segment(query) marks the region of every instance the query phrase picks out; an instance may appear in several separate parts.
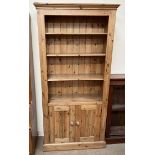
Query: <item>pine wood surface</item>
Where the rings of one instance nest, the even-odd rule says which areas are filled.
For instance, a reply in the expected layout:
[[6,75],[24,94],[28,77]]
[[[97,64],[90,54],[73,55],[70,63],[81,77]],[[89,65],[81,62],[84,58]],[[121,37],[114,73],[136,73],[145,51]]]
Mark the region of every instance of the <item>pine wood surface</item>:
[[38,11],[39,42],[40,48],[41,73],[42,81],[42,95],[44,124],[44,151],[57,150],[80,149],[91,148],[99,148],[105,146],[105,127],[107,111],[110,73],[114,32],[115,16],[116,10],[119,5],[114,5],[72,4],[46,4],[34,3]]

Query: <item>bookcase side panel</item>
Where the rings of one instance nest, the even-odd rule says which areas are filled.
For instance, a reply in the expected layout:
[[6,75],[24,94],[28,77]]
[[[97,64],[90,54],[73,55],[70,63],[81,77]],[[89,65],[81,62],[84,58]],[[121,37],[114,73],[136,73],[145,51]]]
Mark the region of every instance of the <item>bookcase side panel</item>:
[[48,144],[49,142],[49,125],[48,108],[48,94],[47,77],[47,68],[46,55],[46,51],[45,34],[45,26],[44,15],[41,10],[38,10],[37,14],[38,22],[39,41],[40,58],[41,77],[42,91],[42,99],[43,115],[44,132],[44,144]]
[[105,131],[106,125],[107,109],[108,100],[109,90],[110,77],[111,67],[112,55],[113,45],[114,35],[115,21],[116,11],[114,10],[112,11],[108,11],[110,12],[108,24],[108,32],[107,41],[106,54],[105,61],[104,76],[103,93],[103,98],[102,113],[102,117],[100,133],[100,139],[103,140],[105,139]]

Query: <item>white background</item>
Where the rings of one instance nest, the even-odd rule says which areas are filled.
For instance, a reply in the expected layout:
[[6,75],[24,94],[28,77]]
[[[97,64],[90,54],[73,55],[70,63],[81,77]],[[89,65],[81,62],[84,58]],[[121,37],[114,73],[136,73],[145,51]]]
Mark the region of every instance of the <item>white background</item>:
[[[125,27],[125,11],[124,0],[105,0],[104,3],[110,3],[121,4],[117,11],[116,20],[115,32],[114,39],[114,43],[112,59],[112,74],[124,74],[125,72]],[[29,6],[30,10],[31,22],[32,36],[34,59],[35,79],[36,89],[37,113],[38,133],[38,134],[42,136],[43,134],[43,123],[42,110],[41,83],[40,71],[39,56],[39,51],[38,34],[37,17],[37,13],[35,8],[33,4],[36,1],[34,0],[30,0]],[[66,3],[64,2],[71,3],[81,3],[84,1],[82,0],[76,0],[72,1],[62,0],[49,0],[43,1],[45,0],[41,0],[38,2],[62,3]],[[89,0],[91,1],[87,1],[87,3],[103,3],[103,0]]]
[[[155,14],[154,4],[154,0],[140,1],[130,0],[126,0],[125,5],[125,40],[126,44],[125,49],[125,64],[126,86],[126,130],[125,155],[154,155],[155,153],[154,145],[155,133],[155,90],[155,49],[155,22],[154,18]],[[27,0],[15,0],[5,1],[1,1],[0,17],[1,21],[0,28],[0,124],[0,154],[5,155],[28,155],[29,151],[28,139],[29,135],[29,93],[29,54],[28,56],[29,46],[28,44],[29,40],[29,5]]]

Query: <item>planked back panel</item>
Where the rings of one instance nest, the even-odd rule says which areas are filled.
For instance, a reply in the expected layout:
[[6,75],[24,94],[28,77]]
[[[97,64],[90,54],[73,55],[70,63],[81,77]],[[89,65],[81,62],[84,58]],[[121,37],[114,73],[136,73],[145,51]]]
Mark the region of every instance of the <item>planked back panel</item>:
[[92,95],[102,95],[102,83],[104,82],[100,81],[90,81],[92,82],[86,81],[59,81],[55,82],[49,82],[48,86],[49,90],[49,95],[55,95],[53,96],[57,95],[61,96],[66,95],[77,95],[77,94],[81,95],[85,94]]
[[52,58],[48,58],[47,66],[48,70],[48,74],[58,75],[61,74],[79,75],[83,74],[88,75],[103,75],[104,67],[104,59],[101,57],[50,57]]
[[74,53],[78,54],[91,53],[105,53],[106,49],[106,35],[100,35],[102,36],[96,35],[60,35],[48,35],[47,37],[46,35],[47,45],[47,54],[65,54]]
[[108,22],[108,16],[97,16],[92,18],[91,16],[81,16],[83,17],[78,16],[74,17],[68,16],[46,16],[45,21],[46,34],[47,33],[94,33],[105,33],[107,32]]

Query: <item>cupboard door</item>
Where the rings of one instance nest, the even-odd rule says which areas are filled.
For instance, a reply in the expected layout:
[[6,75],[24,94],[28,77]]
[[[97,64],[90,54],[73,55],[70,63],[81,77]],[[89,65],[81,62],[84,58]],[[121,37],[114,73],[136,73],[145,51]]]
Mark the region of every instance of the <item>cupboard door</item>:
[[50,110],[50,142],[53,143],[64,143],[69,142],[69,106],[51,106],[49,112]]
[[99,140],[100,132],[101,118],[101,114],[102,106],[100,105],[78,105],[80,106],[76,106],[76,115],[75,126],[76,132],[75,137],[75,141],[86,142],[100,141]]

